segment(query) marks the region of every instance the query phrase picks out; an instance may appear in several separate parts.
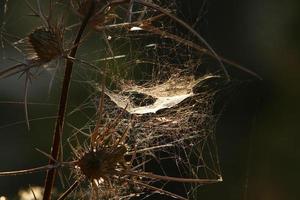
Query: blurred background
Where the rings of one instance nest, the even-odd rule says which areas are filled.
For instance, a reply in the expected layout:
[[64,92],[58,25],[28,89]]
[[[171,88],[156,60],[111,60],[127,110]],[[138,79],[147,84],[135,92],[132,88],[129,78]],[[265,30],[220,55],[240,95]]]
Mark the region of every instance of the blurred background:
[[[200,33],[216,51],[217,53],[254,71],[264,79],[259,81],[236,69],[228,68],[233,77],[238,77],[242,81],[229,91],[223,100],[225,104],[217,126],[217,139],[221,169],[223,174],[224,182],[219,184],[202,186],[199,191],[203,199],[216,200],[295,200],[300,199],[300,193],[298,183],[300,179],[300,153],[298,145],[300,138],[299,134],[300,94],[300,67],[300,0],[228,0],[224,1],[212,0],[201,1],[187,0],[182,3],[182,11],[186,17],[185,21],[191,21],[201,14]],[[47,164],[47,158],[33,149],[37,147],[47,153],[52,140],[53,119],[39,120],[38,124],[32,123],[31,132],[24,131],[25,124],[11,124],[11,122],[24,120],[24,109],[22,104],[24,89],[24,84],[22,79],[16,82],[14,77],[0,81],[0,156],[0,170],[15,169],[17,165],[19,169],[40,165],[43,159]],[[6,28],[15,35],[24,35],[30,31],[30,24],[37,23],[31,18],[19,18],[27,12],[23,9],[25,5],[23,1],[11,1],[5,17]],[[16,177],[0,178],[0,195],[13,196],[30,178],[33,185],[43,185],[43,176],[39,174]],[[51,77],[46,74],[44,78],[34,80],[34,84],[30,88],[30,99],[36,102],[42,102],[48,98],[45,90]],[[50,118],[55,115],[56,106],[51,104],[40,106],[30,106],[31,118],[37,118],[46,116]],[[84,99],[84,94],[78,90],[72,89],[71,94],[76,101],[71,103],[75,105]],[[2,56],[12,57],[14,50],[1,51]],[[0,69],[9,66],[12,62],[1,60]],[[48,102],[55,104],[58,97],[53,95]],[[37,127],[42,125],[46,129],[42,132],[37,132]],[[53,94],[57,94],[60,86],[54,85]],[[9,101],[20,101],[20,104],[10,104]],[[0,14],[3,20],[3,9]]]
[[202,189],[205,199],[219,199],[238,200],[242,199],[257,200],[295,200],[300,198],[300,193],[298,187],[298,181],[300,177],[299,124],[300,107],[298,103],[300,99],[300,74],[300,36],[300,1],[294,0],[281,1],[273,0],[231,0],[223,1],[212,0],[207,1],[208,7],[202,34],[216,50],[220,54],[258,73],[264,80],[243,84],[231,94],[228,105],[222,116],[217,129],[217,137],[222,167],[224,175],[224,184],[208,186]]

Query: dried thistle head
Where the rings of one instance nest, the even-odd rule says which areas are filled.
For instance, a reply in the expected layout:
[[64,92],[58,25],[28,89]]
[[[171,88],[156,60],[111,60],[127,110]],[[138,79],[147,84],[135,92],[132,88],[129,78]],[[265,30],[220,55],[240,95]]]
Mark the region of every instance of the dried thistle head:
[[80,147],[74,150],[76,160],[74,170],[75,168],[76,179],[81,182],[87,182],[90,184],[92,193],[86,194],[93,199],[120,199],[119,197],[131,194],[134,177],[129,181],[129,177],[126,171],[131,170],[131,163],[125,161],[125,157],[129,151],[125,144],[127,139],[128,125],[123,132],[117,131],[119,128],[120,116],[104,124],[101,129],[98,123],[92,132],[89,147]]
[[84,153],[79,159],[77,163],[77,166],[79,170],[80,168],[80,173],[90,180],[97,179],[97,180],[103,178],[101,179],[107,180],[109,176],[114,175],[114,173],[122,164],[124,167],[124,155],[127,151],[126,147],[123,145],[118,146],[120,147],[112,148],[107,146],[105,147],[100,147],[93,149],[91,149]]
[[128,130],[128,126],[121,134],[117,131],[117,127],[119,123],[119,117],[118,117],[108,123],[104,124],[104,127],[100,128],[101,127],[99,119],[96,123],[94,130],[91,135],[89,147],[79,148],[79,150],[74,152],[77,160],[76,164],[77,174],[82,175],[86,178],[90,180],[97,180],[101,179],[108,180],[112,175],[116,175],[116,171],[124,170],[126,164],[124,156],[127,152],[127,149],[124,143],[125,143]]
[[29,72],[29,69],[44,66],[52,61],[56,60],[58,58],[66,56],[66,51],[64,48],[64,28],[63,23],[59,23],[56,25],[51,25],[50,22],[41,27],[36,28],[24,38],[13,43],[13,46],[24,54],[25,58],[25,62],[0,70],[0,79],[8,77],[21,72]]
[[25,51],[26,56],[29,61],[37,63],[44,64],[62,55],[64,51],[63,50],[63,35],[62,31],[57,28],[50,28],[40,27],[38,28],[37,28],[27,36],[26,41],[26,53]]

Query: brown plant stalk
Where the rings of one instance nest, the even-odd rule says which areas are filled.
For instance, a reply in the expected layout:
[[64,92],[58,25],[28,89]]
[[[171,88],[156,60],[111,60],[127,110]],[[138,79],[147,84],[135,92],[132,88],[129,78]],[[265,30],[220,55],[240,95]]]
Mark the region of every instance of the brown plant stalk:
[[[54,132],[53,137],[53,141],[51,149],[51,157],[54,158],[49,160],[49,165],[55,164],[54,160],[58,160],[59,156],[60,149],[63,130],[64,125],[66,108],[67,104],[69,90],[72,72],[73,66],[73,61],[67,58],[64,77],[61,93],[57,118]],[[81,38],[86,27],[94,11],[95,7],[95,0],[91,4],[88,12],[82,22],[75,39],[73,43],[73,47],[68,57],[75,57]],[[43,200],[51,200],[51,194],[55,179],[57,173],[55,169],[49,169],[47,173],[45,181],[44,190]]]

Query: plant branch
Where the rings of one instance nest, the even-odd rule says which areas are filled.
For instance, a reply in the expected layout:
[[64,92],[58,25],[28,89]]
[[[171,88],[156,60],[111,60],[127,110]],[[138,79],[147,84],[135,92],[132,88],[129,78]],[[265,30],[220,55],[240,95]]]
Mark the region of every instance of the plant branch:
[[148,178],[161,180],[168,181],[178,182],[185,183],[205,184],[210,184],[215,183],[222,182],[222,178],[221,177],[218,179],[207,179],[189,178],[173,177],[162,175],[164,176],[151,173],[145,172],[125,171],[127,172],[124,173],[127,174],[135,176],[144,177]]
[[0,176],[13,176],[27,174],[38,172],[41,172],[47,170],[56,168],[60,166],[61,165],[57,164],[55,165],[47,165],[39,167],[37,167],[29,169],[18,170],[14,171],[0,172]]
[[[64,77],[61,94],[59,105],[58,115],[53,136],[53,141],[51,151],[51,156],[56,160],[58,160],[60,149],[63,129],[67,102],[71,78],[72,73],[73,63],[69,58],[66,62],[66,65]],[[73,43],[74,49],[73,47],[68,57],[75,57],[78,47],[80,41],[84,31],[94,11],[95,7],[95,1],[92,1],[90,6],[89,11],[83,20],[81,26]],[[51,194],[56,174],[56,169],[51,169],[47,171],[44,189],[44,193],[43,200],[51,200]],[[50,159],[48,164],[54,164],[54,160]]]

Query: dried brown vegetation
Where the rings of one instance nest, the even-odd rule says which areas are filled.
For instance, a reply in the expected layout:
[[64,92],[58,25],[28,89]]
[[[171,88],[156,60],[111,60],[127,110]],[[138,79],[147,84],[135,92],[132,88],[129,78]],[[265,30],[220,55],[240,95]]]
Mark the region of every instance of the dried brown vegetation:
[[[22,42],[27,46],[23,51],[26,63],[22,63],[0,71],[0,77],[4,78],[19,73],[26,73],[26,92],[28,87],[29,74],[38,75],[33,69],[41,70],[48,67],[55,60],[62,60],[65,66],[59,105],[50,154],[43,152],[49,159],[48,165],[26,170],[16,171],[0,172],[0,176],[5,176],[30,173],[46,170],[43,200],[51,199],[57,172],[65,167],[70,172],[69,187],[65,186],[65,192],[58,195],[60,199],[115,199],[148,198],[158,194],[177,199],[197,199],[197,187],[204,184],[218,183],[222,180],[214,134],[216,120],[213,109],[216,90],[210,83],[229,79],[229,75],[218,56],[201,36],[185,22],[176,17],[177,8],[175,1],[129,0],[73,0],[65,2],[49,0],[47,13],[44,4],[40,6],[40,0],[34,7],[29,1],[28,5],[34,15],[42,21],[43,25],[35,28],[28,36],[13,45]],[[66,133],[64,129],[70,84],[72,77],[73,66],[84,68],[89,76],[85,82],[92,92],[86,107],[93,108],[93,115],[89,117],[84,127],[74,129],[72,134]],[[203,56],[214,58],[220,63],[220,72],[200,73],[203,62]],[[77,55],[77,50],[96,37],[103,39],[102,45],[89,50],[91,55]],[[60,148],[68,142],[74,157],[66,161],[61,160],[64,149]],[[184,194],[168,190],[168,183],[176,182],[184,190]],[[63,9],[63,14],[57,18],[57,9]],[[1,34],[4,38],[9,34],[3,30]]]

